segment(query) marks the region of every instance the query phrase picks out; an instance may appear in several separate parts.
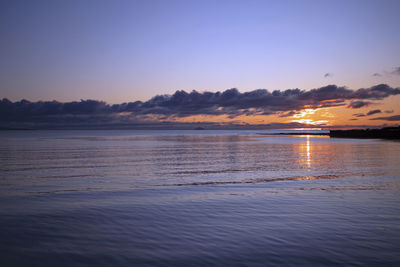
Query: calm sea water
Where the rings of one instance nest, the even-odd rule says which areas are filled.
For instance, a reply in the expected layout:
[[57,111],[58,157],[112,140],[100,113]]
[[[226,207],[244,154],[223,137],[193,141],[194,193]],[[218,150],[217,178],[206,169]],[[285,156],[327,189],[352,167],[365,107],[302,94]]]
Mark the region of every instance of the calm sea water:
[[333,139],[323,136],[260,136],[258,131],[2,131],[0,136],[0,266],[259,266],[282,265],[302,266],[331,265],[400,265],[400,142],[377,140]]

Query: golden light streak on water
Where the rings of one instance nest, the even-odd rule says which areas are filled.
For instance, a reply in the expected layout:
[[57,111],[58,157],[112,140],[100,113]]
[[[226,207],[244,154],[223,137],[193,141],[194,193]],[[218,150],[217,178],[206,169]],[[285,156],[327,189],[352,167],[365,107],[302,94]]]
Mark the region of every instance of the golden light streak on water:
[[311,154],[310,149],[311,151],[310,144],[310,135],[307,135],[306,148],[307,155],[306,153],[307,161],[307,167],[310,168],[311,166]]

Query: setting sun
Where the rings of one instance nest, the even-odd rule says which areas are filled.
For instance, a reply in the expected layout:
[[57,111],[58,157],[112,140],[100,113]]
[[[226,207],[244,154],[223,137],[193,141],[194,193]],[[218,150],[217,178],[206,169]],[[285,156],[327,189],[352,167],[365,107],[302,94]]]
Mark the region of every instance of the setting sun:
[[24,266],[57,267],[112,267],[293,266],[400,266],[400,0],[84,0],[0,0],[0,267]]

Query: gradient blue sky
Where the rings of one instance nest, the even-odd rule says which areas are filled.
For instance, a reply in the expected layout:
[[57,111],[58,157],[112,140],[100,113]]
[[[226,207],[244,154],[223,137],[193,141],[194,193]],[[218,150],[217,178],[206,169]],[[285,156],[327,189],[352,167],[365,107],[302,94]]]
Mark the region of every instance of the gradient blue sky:
[[400,1],[253,1],[166,1],[65,1],[4,1],[0,1],[0,97],[6,97],[13,101],[22,99],[67,101],[83,99],[96,99],[114,103],[147,99],[157,94],[169,94],[181,89],[189,91],[193,89],[215,91],[235,87],[242,91],[264,88],[271,90],[293,88],[310,89],[330,84],[345,85],[352,89],[386,83],[395,87],[400,85],[400,75],[391,74],[395,68],[400,66]]

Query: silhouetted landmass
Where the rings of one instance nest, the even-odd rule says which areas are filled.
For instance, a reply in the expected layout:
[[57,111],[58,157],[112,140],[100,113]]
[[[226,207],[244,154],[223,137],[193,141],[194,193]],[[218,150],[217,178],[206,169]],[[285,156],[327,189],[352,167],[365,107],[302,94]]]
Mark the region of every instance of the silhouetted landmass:
[[312,132],[314,133],[300,132],[288,132],[286,133],[258,133],[256,134],[263,135],[286,135],[284,136],[289,135],[303,135],[301,136],[308,135],[321,136],[330,135],[330,133],[318,133]]
[[329,136],[331,137],[338,138],[369,138],[390,139],[400,139],[400,126],[396,127],[387,127],[379,129],[368,129],[360,130],[356,129],[350,130],[330,130]]
[[260,135],[286,135],[284,136],[295,135],[299,136],[301,135],[305,135],[322,136],[327,135],[333,138],[356,138],[387,139],[400,139],[400,126],[396,127],[387,127],[379,129],[363,129],[341,130],[330,130],[329,133],[319,132],[314,132],[310,133],[304,132],[293,132],[271,133],[257,133]]

